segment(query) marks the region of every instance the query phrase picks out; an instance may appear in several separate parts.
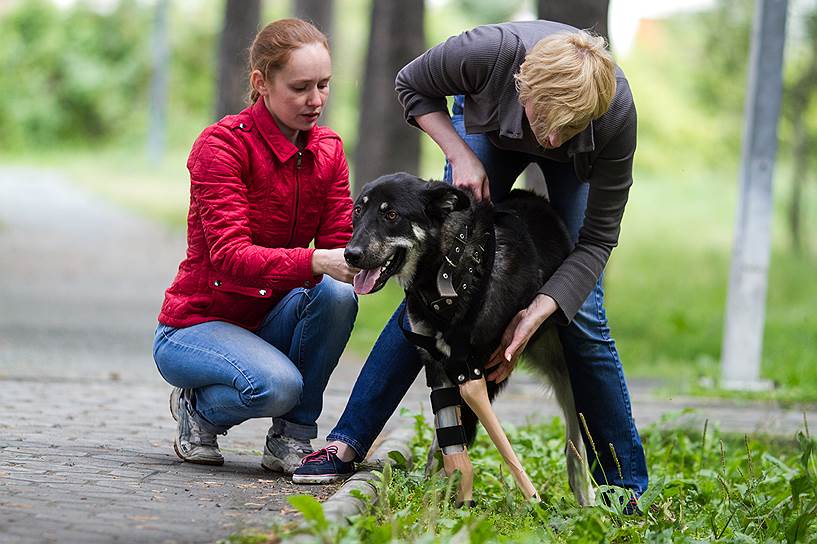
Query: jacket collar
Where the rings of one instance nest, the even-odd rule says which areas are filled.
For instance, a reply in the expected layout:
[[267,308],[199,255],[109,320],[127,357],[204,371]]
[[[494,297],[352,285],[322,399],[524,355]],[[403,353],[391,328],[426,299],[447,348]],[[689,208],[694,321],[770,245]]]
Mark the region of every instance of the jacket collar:
[[[282,163],[287,161],[299,152],[299,148],[284,136],[271,114],[265,105],[262,97],[259,97],[251,109],[251,113],[254,121],[260,133],[278,159]],[[307,133],[306,144],[303,149],[307,149],[314,152],[314,148],[319,138],[319,131],[317,126]]]
[[[518,100],[518,95],[514,92],[509,100],[503,96],[502,101],[505,104],[504,109],[500,103],[501,110],[504,114],[500,119],[500,135],[504,137],[518,140],[524,138],[526,132],[523,127],[523,124],[527,124],[527,120],[524,116],[524,110]],[[592,120],[589,125],[582,131],[563,144],[559,149],[564,148],[568,157],[572,157],[579,153],[585,153],[594,151],[595,147],[594,142],[594,123]],[[532,132],[528,131],[532,135]]]
[[594,123],[592,120],[589,125],[584,130],[577,134],[566,143],[567,147],[567,155],[571,157],[579,153],[587,153],[595,150],[594,137]]

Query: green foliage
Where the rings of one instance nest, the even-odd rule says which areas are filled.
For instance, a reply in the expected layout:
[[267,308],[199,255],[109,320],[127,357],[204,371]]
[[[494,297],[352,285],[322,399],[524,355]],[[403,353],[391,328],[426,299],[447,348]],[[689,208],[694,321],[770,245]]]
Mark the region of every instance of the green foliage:
[[322,532],[328,527],[328,523],[324,515],[322,507],[319,501],[310,495],[295,495],[288,497],[288,501],[294,508],[300,512],[303,517],[315,531]]
[[[605,542],[619,543],[664,542],[817,542],[817,441],[804,430],[793,441],[721,435],[705,426],[703,433],[669,432],[655,426],[642,433],[651,473],[651,487],[638,500],[639,514],[633,514],[624,508],[629,492],[610,486],[599,486],[596,492],[609,498],[594,507],[582,508],[576,504],[566,482],[562,424],[556,419],[548,424],[508,429],[510,439],[544,500],[540,505],[525,502],[501,464],[500,456],[482,432],[470,453],[475,469],[475,510],[455,508],[456,477],[424,477],[422,459],[412,471],[384,469],[379,478],[377,503],[348,523],[311,531],[324,542],[426,542],[537,542],[570,543]],[[420,415],[421,434],[413,446],[421,452],[430,445],[430,430]],[[292,533],[279,527],[272,536],[286,541]],[[675,416],[669,414],[659,425],[666,426]]]
[[0,89],[3,99],[0,103],[0,146],[9,147],[35,142],[42,145],[52,145],[81,136],[93,139],[109,137],[115,130],[134,121],[130,113],[133,103],[143,99],[148,70],[146,44],[142,29],[149,28],[144,11],[133,1],[120,3],[109,15],[98,14],[81,5],[64,14],[44,0],[22,3],[0,20],[0,67]]
[[[84,2],[63,10],[44,0],[33,0],[18,3],[0,17],[0,95],[0,146],[6,150],[33,147],[73,146],[123,141],[144,132],[151,71],[150,41],[153,24],[152,5],[132,0],[118,1],[110,11],[99,11]],[[213,80],[212,58],[214,33],[206,17],[189,19],[184,25],[176,25],[172,33],[170,118],[185,126],[192,120],[200,131],[212,110]],[[185,141],[188,146],[190,135],[185,133]]]
[[505,0],[501,2],[494,0],[458,0],[454,2],[455,8],[463,13],[472,14],[484,21],[484,23],[499,23],[513,19],[514,15],[519,11],[523,4],[522,0]]
[[[720,353],[737,188],[720,180],[737,178],[737,173],[728,171],[721,174],[712,173],[652,179],[634,186],[622,226],[621,245],[613,253],[605,276],[606,300],[610,325],[628,377],[665,377],[677,387],[689,388],[701,379],[716,383],[720,373]],[[808,254],[797,256],[788,251],[783,224],[783,196],[788,191],[789,174],[783,170],[777,178],[773,251],[770,270],[762,374],[782,386],[770,396],[792,400],[817,400],[817,355],[812,348],[817,342],[817,321],[812,308],[817,295],[817,283],[811,280],[817,271],[817,254],[813,242]],[[804,196],[808,208],[817,209],[817,187],[812,185]],[[805,232],[817,232],[817,217],[812,216],[804,227]]]

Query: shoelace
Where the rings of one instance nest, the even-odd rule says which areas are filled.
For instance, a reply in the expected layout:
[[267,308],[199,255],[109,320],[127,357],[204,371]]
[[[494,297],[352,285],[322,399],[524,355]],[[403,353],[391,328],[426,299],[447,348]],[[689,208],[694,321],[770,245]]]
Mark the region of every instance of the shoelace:
[[285,436],[281,436],[278,438],[289,444],[300,453],[304,455],[313,453],[312,452],[311,444],[307,441],[297,439]]
[[217,435],[203,430],[195,419],[191,415],[190,420],[191,442],[204,446],[209,446],[218,448]]
[[331,461],[330,454],[337,455],[338,450],[337,446],[331,445],[320,449],[305,456],[301,461],[301,465],[312,462]]

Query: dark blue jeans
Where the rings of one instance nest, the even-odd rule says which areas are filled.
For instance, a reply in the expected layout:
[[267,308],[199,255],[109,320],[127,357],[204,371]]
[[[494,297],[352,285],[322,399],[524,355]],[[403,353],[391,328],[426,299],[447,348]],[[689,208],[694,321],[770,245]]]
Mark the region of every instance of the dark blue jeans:
[[[643,447],[632,417],[630,399],[620,359],[609,329],[603,304],[601,278],[570,324],[559,330],[565,353],[577,410],[585,418],[601,462],[594,470],[595,481],[629,488],[641,494],[647,487],[648,477]],[[406,341],[397,324],[402,304],[389,321],[374,346],[358,378],[344,412],[328,439],[339,440],[352,446],[362,459],[422,368],[416,348]],[[501,150],[492,145],[484,134],[465,134],[463,122],[461,97],[457,98],[453,107],[452,125],[481,160],[489,178],[492,200],[497,203],[507,196],[514,182],[528,164],[536,161],[545,175],[551,204],[566,224],[575,242],[584,218],[589,185],[578,180],[571,164],[546,160],[520,153]],[[614,446],[621,469],[621,477],[608,445]],[[451,167],[446,163],[445,180],[451,183]],[[594,459],[589,442],[585,436],[591,463]]]

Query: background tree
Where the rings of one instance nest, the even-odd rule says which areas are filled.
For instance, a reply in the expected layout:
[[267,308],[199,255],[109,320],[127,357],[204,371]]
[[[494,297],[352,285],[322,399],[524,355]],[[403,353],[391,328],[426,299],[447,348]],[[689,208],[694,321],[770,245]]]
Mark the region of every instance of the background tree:
[[360,114],[357,147],[355,153],[355,194],[368,181],[388,172],[399,171],[418,172],[420,141],[420,132],[405,122],[402,109],[394,93],[394,81],[397,71],[424,51],[424,0],[405,0],[398,2],[387,0],[372,0],[371,28],[365,68],[364,84],[359,107]]
[[168,95],[170,53],[168,25],[169,0],[158,0],[156,4],[152,43],[153,49],[149,108],[149,123],[147,143],[148,159],[154,163],[158,163],[164,152],[166,136],[166,118]]
[[244,108],[248,85],[248,50],[259,27],[261,0],[226,0],[225,9],[224,24],[219,41],[218,66],[215,112],[216,120],[224,116],[236,113]]
[[519,0],[504,0],[500,2],[493,0],[459,0],[457,3],[463,13],[476,14],[481,24],[488,24],[499,23],[515,19],[515,16],[527,1]]
[[[791,154],[791,186],[786,205],[788,234],[795,252],[801,251],[805,243],[802,225],[804,220],[803,193],[805,184],[811,177],[816,156],[809,152],[817,137],[817,127],[810,112],[817,104],[817,4],[801,0],[791,2],[790,30],[784,77],[784,99],[780,131],[781,157]],[[754,4],[754,0],[719,0],[715,10],[701,15],[699,28],[703,28],[701,43],[691,52],[700,62],[701,70],[694,80],[694,88],[700,107],[716,115],[742,119]],[[726,154],[739,156],[742,134],[738,131],[739,123],[727,123],[722,138]]]
[[332,39],[334,26],[334,14],[335,0],[294,0],[294,13],[296,17],[310,22]]
[[817,140],[817,127],[809,125],[809,117],[806,113],[812,105],[817,105],[817,5],[801,19],[803,23],[803,41],[801,54],[797,55],[798,69],[793,77],[788,93],[784,116],[791,122],[792,172],[791,191],[788,206],[788,223],[793,249],[798,255],[802,252],[804,245],[802,229],[803,217],[803,195],[805,182],[812,177],[811,168],[815,156],[810,151]]
[[537,0],[537,13],[539,18],[564,23],[582,29],[589,29],[602,36],[609,42],[608,22],[609,0],[572,0],[568,2],[561,0]]
[[[334,38],[335,10],[335,0],[294,0],[294,13],[296,17],[310,22],[325,34],[326,34],[330,42],[330,49],[333,49]],[[321,116],[321,124],[331,126],[329,120],[330,112],[330,108],[334,101],[331,98],[326,104]]]

